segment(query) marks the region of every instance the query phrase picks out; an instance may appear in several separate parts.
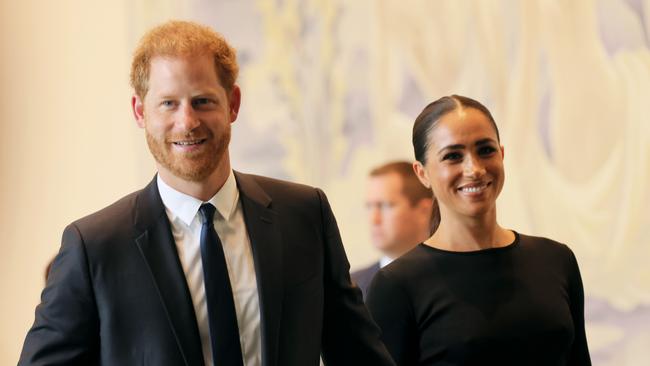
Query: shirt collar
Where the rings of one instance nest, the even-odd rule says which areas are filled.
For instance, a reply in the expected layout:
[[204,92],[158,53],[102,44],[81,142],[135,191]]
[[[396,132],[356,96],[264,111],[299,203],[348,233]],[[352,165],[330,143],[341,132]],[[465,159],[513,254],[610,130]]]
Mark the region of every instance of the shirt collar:
[[211,203],[216,207],[217,212],[228,221],[235,211],[238,199],[239,199],[239,191],[237,187],[236,180],[233,171],[231,170],[226,181],[222,187],[209,201]]
[[379,262],[380,266],[380,268],[382,268],[387,265],[391,263],[394,259],[387,256],[382,256]]
[[[176,190],[164,182],[160,175],[157,175],[157,179],[158,189],[163,203],[170,215],[170,220],[173,221],[177,218],[189,226],[197,215],[200,207],[204,202],[196,198]],[[239,197],[239,193],[233,171],[231,170],[227,179],[222,187],[208,202],[214,205],[218,213],[228,221],[235,210],[237,201]]]

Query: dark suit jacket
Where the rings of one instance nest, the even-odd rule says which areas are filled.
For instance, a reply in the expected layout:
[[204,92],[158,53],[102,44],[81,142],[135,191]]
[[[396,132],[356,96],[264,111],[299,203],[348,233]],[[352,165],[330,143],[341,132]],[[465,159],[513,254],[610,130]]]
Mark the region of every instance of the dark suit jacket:
[[371,282],[375,274],[379,271],[380,267],[379,260],[369,266],[360,270],[356,271],[351,274],[352,281],[361,289],[364,299],[367,297],[367,292]]
[[[54,262],[40,303],[36,309],[35,322],[26,337],[19,365],[203,365],[202,351],[197,323],[189,291],[176,250],[167,216],[154,179],[146,188],[125,197],[105,209],[72,223],[64,231],[61,249]],[[379,329],[371,320],[358,289],[351,284],[348,263],[333,214],[323,192],[311,187],[235,172],[254,259],[260,302],[262,345],[262,364],[266,366],[295,366],[318,365],[320,351],[327,365],[394,365],[380,339]]]

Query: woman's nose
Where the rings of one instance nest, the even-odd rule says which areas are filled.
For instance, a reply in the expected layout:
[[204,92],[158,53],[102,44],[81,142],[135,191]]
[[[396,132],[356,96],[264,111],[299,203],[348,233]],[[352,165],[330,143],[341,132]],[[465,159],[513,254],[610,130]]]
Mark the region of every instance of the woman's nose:
[[483,164],[480,159],[474,156],[470,155],[466,160],[464,166],[464,174],[469,177],[482,177],[485,173],[485,168]]

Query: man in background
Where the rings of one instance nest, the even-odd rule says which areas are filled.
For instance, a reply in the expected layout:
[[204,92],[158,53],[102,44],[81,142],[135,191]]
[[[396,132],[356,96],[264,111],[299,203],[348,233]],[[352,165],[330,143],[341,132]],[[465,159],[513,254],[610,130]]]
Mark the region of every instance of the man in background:
[[439,222],[439,216],[436,204],[431,191],[421,184],[414,173],[411,162],[398,161],[385,164],[374,169],[370,172],[367,184],[366,203],[372,243],[374,247],[382,253],[380,260],[363,269],[352,273],[352,279],[361,289],[365,298],[367,289],[375,273],[382,267],[388,264],[431,236]]

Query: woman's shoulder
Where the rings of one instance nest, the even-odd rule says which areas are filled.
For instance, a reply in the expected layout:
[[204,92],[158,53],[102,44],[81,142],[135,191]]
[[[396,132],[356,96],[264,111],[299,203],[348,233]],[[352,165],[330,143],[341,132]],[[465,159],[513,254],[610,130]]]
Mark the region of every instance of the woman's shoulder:
[[432,260],[423,247],[425,244],[419,244],[414,248],[389,264],[380,269],[375,275],[372,280],[368,291],[368,302],[376,302],[377,299],[382,299],[380,303],[387,299],[397,300],[411,298],[416,291],[421,278],[427,274],[431,267]]
[[431,264],[435,259],[431,252],[427,250],[426,245],[421,243],[416,246],[408,252],[403,255],[381,269],[380,270],[384,276],[388,277],[394,280],[405,280],[407,281],[414,276],[418,276],[421,272],[431,268]]
[[545,248],[568,248],[566,244],[546,237],[529,235],[528,234],[524,234],[517,232],[519,239],[520,243],[526,245],[534,245],[539,246]]
[[524,252],[532,253],[536,255],[540,255],[556,257],[571,258],[575,256],[569,246],[561,242],[548,238],[539,236],[535,236],[518,233],[519,239],[519,245]]

